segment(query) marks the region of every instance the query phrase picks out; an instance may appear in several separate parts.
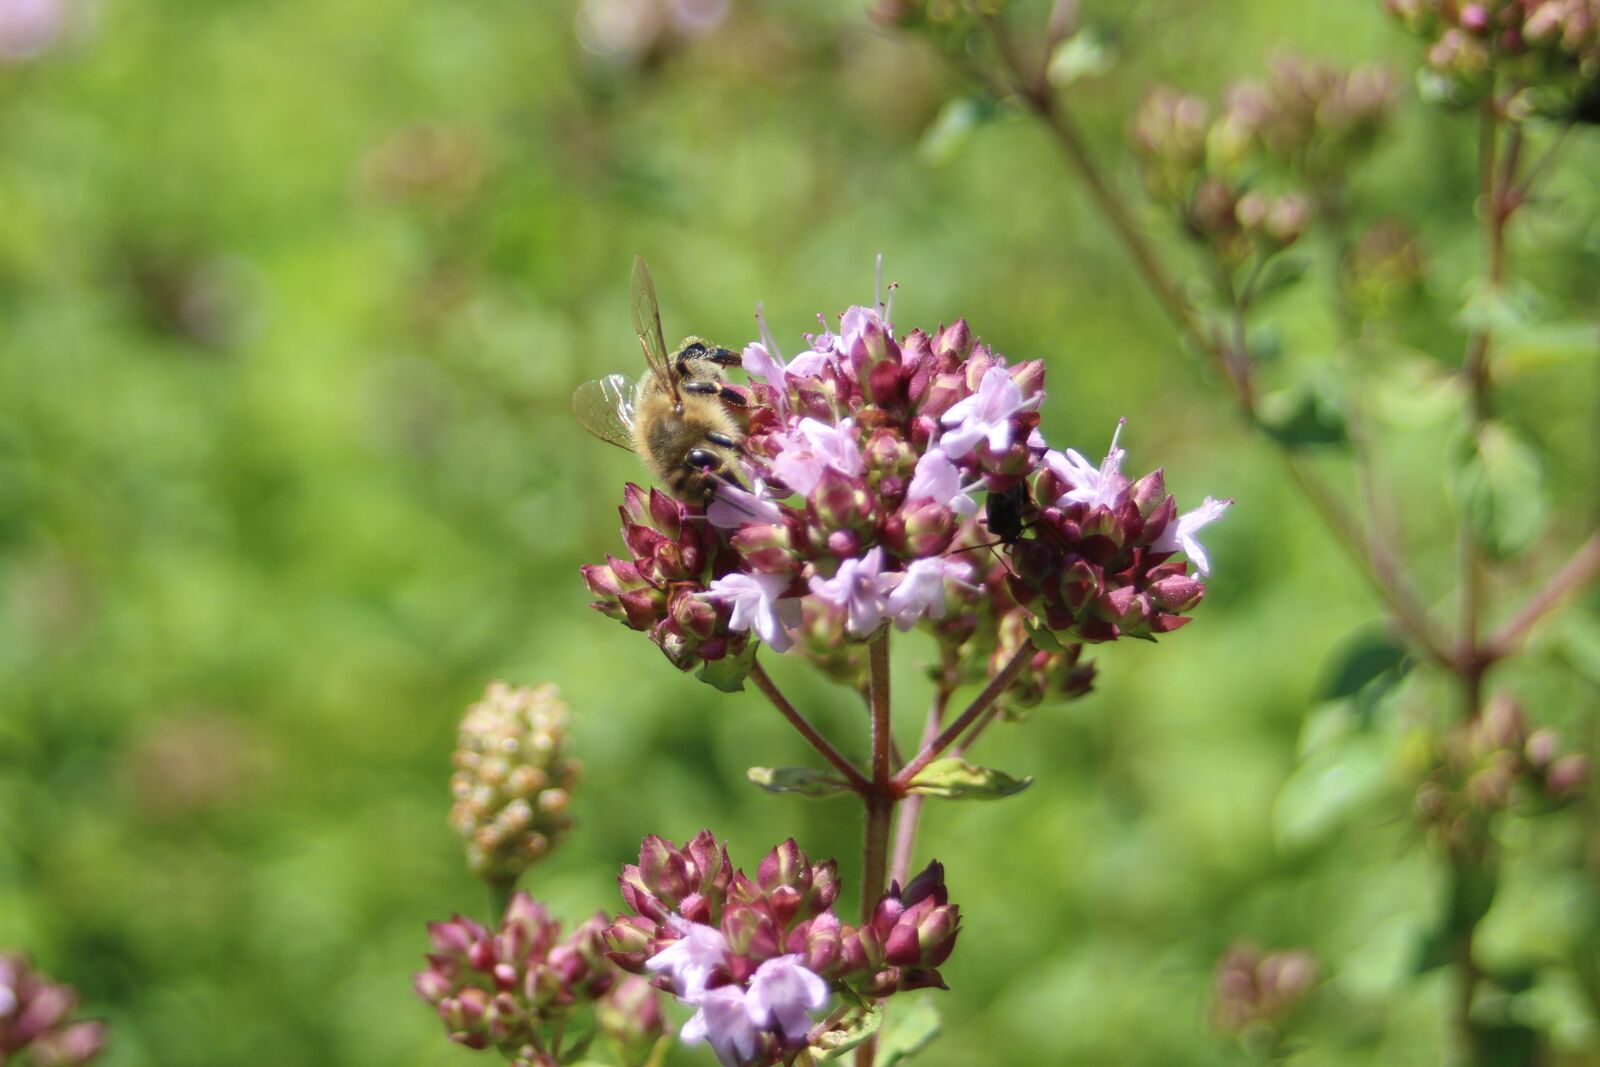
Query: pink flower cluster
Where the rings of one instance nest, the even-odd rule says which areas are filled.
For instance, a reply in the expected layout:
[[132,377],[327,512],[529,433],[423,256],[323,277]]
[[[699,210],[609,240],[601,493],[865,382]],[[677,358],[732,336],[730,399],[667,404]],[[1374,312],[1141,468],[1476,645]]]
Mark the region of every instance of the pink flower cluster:
[[101,1021],[72,1019],[78,1007],[78,995],[70,986],[52,982],[34,970],[24,957],[12,953],[0,954],[0,1063],[23,1062],[49,1067],[77,1067],[97,1059],[106,1042],[106,1027]]
[[[705,830],[680,848],[653,835],[643,841],[639,863],[624,868],[619,882],[630,913],[619,916],[606,933],[613,960],[625,970],[648,976],[696,1010],[679,1035],[686,1043],[708,1041],[724,1067],[788,1062],[797,1050],[819,1042],[842,1021],[851,1006],[906,990],[944,986],[937,969],[953,950],[959,921],[959,910],[948,902],[941,866],[933,864],[902,891],[896,884],[880,900],[870,921],[858,926],[842,923],[832,908],[839,890],[834,861],[814,864],[792,839],[773,849],[762,861],[753,880],[732,866],[726,848]],[[841,1009],[823,1020],[817,1018],[837,995]]]
[[[1518,87],[1536,86],[1566,91],[1569,117],[1594,122],[1593,103],[1600,76],[1600,0],[1383,0],[1388,11],[1429,44],[1426,59],[1430,72],[1440,78],[1447,99],[1462,102],[1479,98],[1493,87],[1499,74]],[[1541,101],[1534,101],[1541,111],[1561,111]]]
[[576,1012],[593,1007],[597,1024],[619,1047],[626,1063],[644,1063],[664,1028],[656,995],[621,976],[608,957],[603,937],[609,921],[599,913],[562,939],[560,926],[539,903],[520,891],[513,896],[498,931],[460,916],[428,926],[433,950],[428,957],[429,967],[415,976],[414,985],[420,997],[435,1005],[451,1039],[472,1049],[496,1048],[519,1067],[550,1067],[558,1062],[561,1035]]
[[1196,535],[1228,505],[1209,499],[1198,509],[1180,515],[1159,471],[1134,480],[1121,473],[1125,454],[1116,441],[1101,462],[1050,448],[1039,427],[1046,373],[1040,360],[1012,364],[977,340],[964,322],[896,339],[880,309],[853,307],[841,317],[839,329],[810,336],[808,348],[787,361],[769,336],[743,351],[750,399],[743,480],[725,485],[706,511],[629,485],[622,512],[628,556],[583,569],[598,609],[646,632],[680,668],[748,655],[753,637],[781,652],[794,648],[846,674],[856,667],[847,642],[868,640],[885,627],[927,629],[963,664],[988,664],[1007,633],[1026,636],[1057,663],[1037,665],[1048,675],[1068,676],[1080,643],[1157,635],[1178,628],[1205,591],[1179,552],[1204,575],[1210,563]]

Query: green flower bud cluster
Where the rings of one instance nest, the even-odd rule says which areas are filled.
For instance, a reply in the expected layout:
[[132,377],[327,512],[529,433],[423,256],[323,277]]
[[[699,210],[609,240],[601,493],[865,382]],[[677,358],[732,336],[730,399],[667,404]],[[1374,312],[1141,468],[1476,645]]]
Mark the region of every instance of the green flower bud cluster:
[[525,688],[491,682],[482,700],[469,707],[461,723],[451,786],[454,799],[450,823],[466,841],[469,864],[478,875],[494,880],[510,880],[548,853],[570,826],[570,795],[581,766],[569,753],[566,706],[554,685]]
[[1297,242],[1312,221],[1314,206],[1325,203],[1346,170],[1372,149],[1388,123],[1393,105],[1393,80],[1376,66],[1343,71],[1328,65],[1281,55],[1263,80],[1239,82],[1228,91],[1219,110],[1202,98],[1159,87],[1148,94],[1132,122],[1131,137],[1149,195],[1159,205],[1176,216],[1183,231],[1228,269],[1261,261]]

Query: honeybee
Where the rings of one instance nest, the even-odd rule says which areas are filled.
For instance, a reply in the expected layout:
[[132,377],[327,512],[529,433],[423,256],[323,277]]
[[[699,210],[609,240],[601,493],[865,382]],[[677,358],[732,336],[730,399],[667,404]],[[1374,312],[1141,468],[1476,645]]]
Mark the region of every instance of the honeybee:
[[738,457],[743,436],[735,410],[746,406],[744,395],[725,382],[724,368],[740,365],[740,355],[693,336],[685,338],[670,355],[666,351],[654,282],[643,258],[635,256],[631,284],[632,320],[648,370],[633,384],[621,373],[585,382],[575,392],[572,405],[581,424],[599,439],[635,453],[676,498],[688,503],[707,504],[720,484],[737,483]]

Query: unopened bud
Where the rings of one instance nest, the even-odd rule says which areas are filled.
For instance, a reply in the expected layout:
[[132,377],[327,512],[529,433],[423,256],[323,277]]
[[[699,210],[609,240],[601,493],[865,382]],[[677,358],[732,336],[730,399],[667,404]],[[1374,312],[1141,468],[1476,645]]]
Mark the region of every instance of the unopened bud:
[[456,800],[451,812],[451,825],[466,839],[469,864],[478,875],[499,880],[512,878],[548,853],[570,826],[569,800],[580,766],[568,753],[567,710],[554,685],[518,689],[499,681],[489,685],[483,699],[469,708],[461,722],[451,787]]

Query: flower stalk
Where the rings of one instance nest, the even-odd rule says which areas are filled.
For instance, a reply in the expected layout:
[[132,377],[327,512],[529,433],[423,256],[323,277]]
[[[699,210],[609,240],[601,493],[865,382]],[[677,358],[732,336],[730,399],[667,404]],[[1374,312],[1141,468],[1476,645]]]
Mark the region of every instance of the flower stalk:
[[818,731],[781,691],[757,658],[751,668],[749,677],[780,713],[812,747],[842,774],[854,792],[864,795],[870,791],[871,784],[858,768]]

